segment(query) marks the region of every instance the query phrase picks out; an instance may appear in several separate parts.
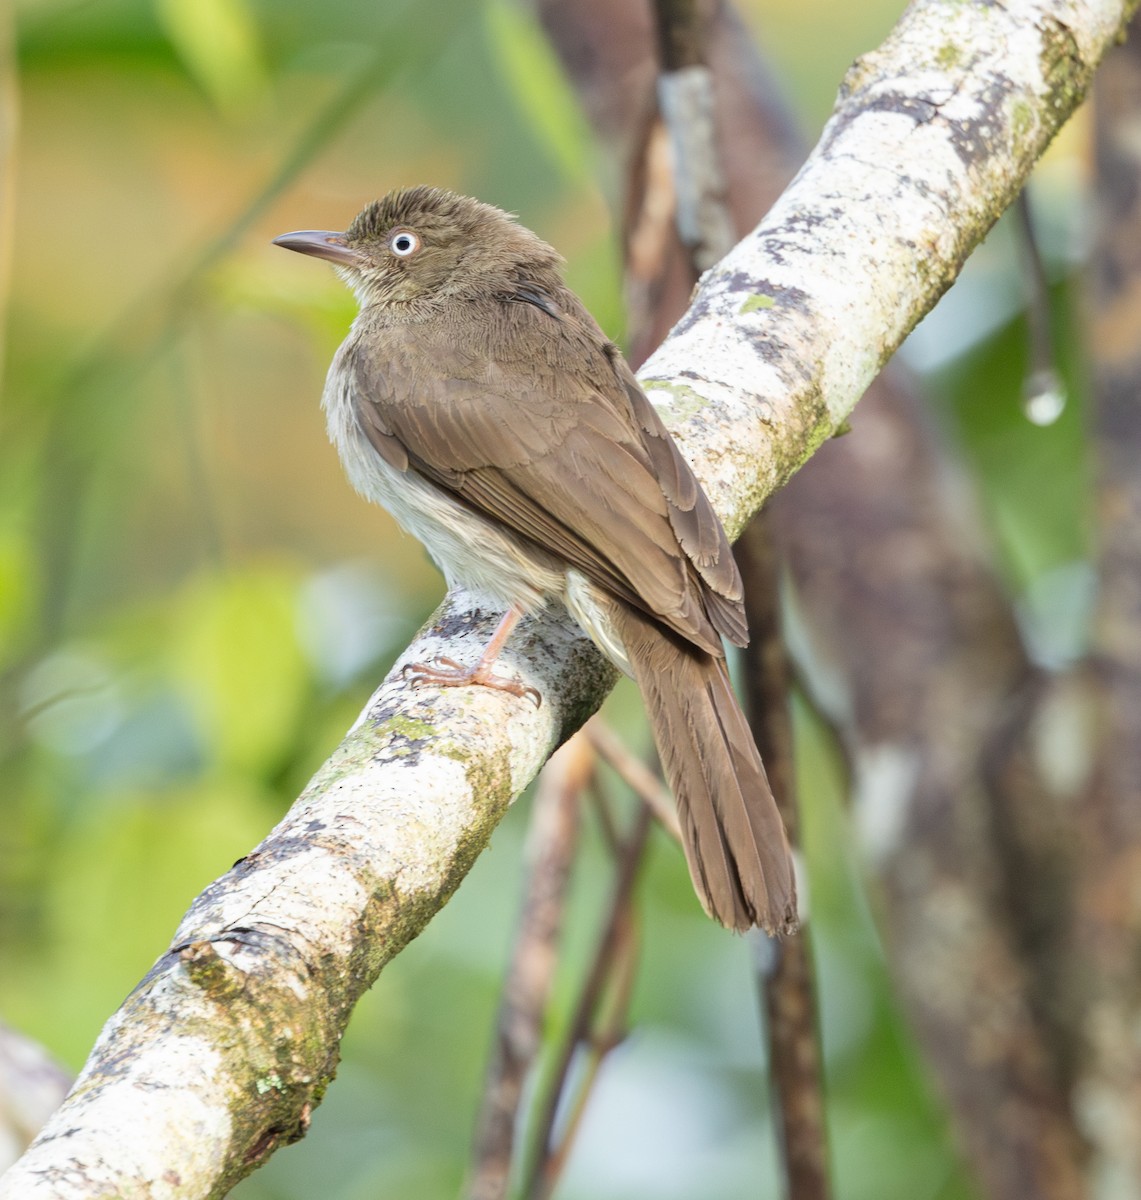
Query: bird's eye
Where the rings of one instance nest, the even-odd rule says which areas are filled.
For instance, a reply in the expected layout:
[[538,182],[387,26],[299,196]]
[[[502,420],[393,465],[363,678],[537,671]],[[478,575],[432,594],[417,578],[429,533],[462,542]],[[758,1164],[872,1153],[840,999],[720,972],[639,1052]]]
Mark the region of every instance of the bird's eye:
[[408,230],[398,230],[389,237],[389,247],[396,256],[408,258],[420,248],[421,242],[417,234]]

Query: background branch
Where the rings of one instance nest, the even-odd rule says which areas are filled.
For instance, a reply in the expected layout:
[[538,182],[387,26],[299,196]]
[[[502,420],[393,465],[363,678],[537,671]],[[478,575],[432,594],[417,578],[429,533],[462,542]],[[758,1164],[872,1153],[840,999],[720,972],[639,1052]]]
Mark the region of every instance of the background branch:
[[676,844],[681,845],[681,830],[673,797],[658,775],[648,767],[644,761],[631,752],[617,735],[600,719],[592,719],[584,729],[585,735],[599,755],[652,813],[664,830]]
[[585,737],[575,736],[556,752],[543,769],[535,796],[527,850],[528,864],[520,906],[519,922],[496,1023],[495,1042],[477,1130],[473,1169],[465,1194],[473,1200],[494,1200],[507,1195],[521,1104],[526,1078],[534,1067],[541,1045],[544,1019],[558,961],[558,951],[571,868],[578,843],[579,809],[584,788],[594,770],[594,755]]
[[[624,1038],[628,1008],[636,972],[636,924],[632,897],[652,825],[652,813],[646,805],[638,805],[628,833],[613,848],[615,868],[610,903],[566,1033],[537,1108],[533,1147],[520,1191],[525,1200],[543,1200],[552,1195],[560,1177],[604,1057]],[[571,1067],[577,1055],[585,1060],[571,1091]],[[556,1118],[564,1112],[563,1127],[556,1133]]]
[[[827,1200],[831,1193],[823,1066],[809,912],[804,913],[798,936],[781,940],[768,938],[758,930],[752,932],[768,1045],[773,1110],[781,1152],[785,1196],[790,1200]],[[751,640],[745,659],[745,686],[749,716],[792,845],[803,846],[796,784],[790,699],[790,678],[781,627],[778,555],[765,514],[758,515],[746,528],[735,549],[746,586],[746,604]]]
[[[1141,575],[1141,414],[1137,401],[1141,384],[1141,253],[1141,161],[1137,140],[1141,93],[1141,47],[1135,38],[1109,56],[1096,96],[1097,234],[1089,286],[1099,532],[1098,599],[1088,656],[1038,690],[1022,744],[1022,762],[1040,783],[1037,806],[1025,789],[1011,822],[1018,863],[1030,858],[1044,870],[1026,905],[1028,944],[1049,1018],[1059,1030],[1059,1072],[1069,1085],[1076,1122],[1089,1149],[1086,1174],[1089,1195],[1141,1192],[1141,1046],[1127,1033],[1141,1022],[1141,912],[1133,883],[1141,857],[1141,656],[1139,582]],[[1050,733],[1060,720],[1079,747],[1076,770],[1059,770],[1050,753]]]
[[[678,234],[688,253],[693,279],[730,250],[736,235],[721,154],[742,157],[740,132],[732,127],[718,138],[714,71],[706,56],[707,31],[728,25],[724,6],[714,11],[713,20],[703,20],[696,0],[656,0],[655,11],[663,68],[658,80],[659,105],[670,136]],[[830,1190],[819,1024],[806,907],[798,936],[779,941],[753,931],[759,998],[764,1011],[774,1119],[785,1196],[793,1200],[827,1200]],[[790,702],[790,674],[781,623],[778,557],[766,511],[753,516],[736,547],[745,589],[750,642],[742,653],[750,722],[793,848],[801,847]],[[776,117],[777,106],[757,92],[757,109],[767,120],[766,144],[784,142],[783,126]],[[657,268],[663,282],[671,265],[664,259]],[[730,78],[739,85],[734,62],[729,63]],[[654,179],[649,168],[643,178]]]

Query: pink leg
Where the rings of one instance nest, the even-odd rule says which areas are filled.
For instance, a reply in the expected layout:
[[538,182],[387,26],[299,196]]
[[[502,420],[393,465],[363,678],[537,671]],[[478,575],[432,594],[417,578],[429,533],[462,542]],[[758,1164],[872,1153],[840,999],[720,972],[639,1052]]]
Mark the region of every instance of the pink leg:
[[538,706],[541,702],[541,697],[537,690],[516,680],[497,676],[492,668],[515,626],[523,615],[523,610],[514,604],[504,615],[476,665],[468,670],[448,657],[438,657],[433,663],[408,664],[403,673],[416,685],[430,683],[442,686],[484,686],[506,691],[516,696],[530,696]]

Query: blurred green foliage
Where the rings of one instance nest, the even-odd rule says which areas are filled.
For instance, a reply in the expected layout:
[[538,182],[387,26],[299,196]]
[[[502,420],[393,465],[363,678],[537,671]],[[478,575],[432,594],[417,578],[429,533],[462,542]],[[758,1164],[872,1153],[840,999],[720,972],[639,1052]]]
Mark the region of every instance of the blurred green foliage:
[[[261,839],[349,725],[390,660],[441,595],[441,583],[418,545],[352,495],[325,440],[317,401],[326,364],[354,309],[333,275],[270,247],[273,235],[296,227],[342,227],[367,200],[395,185],[424,181],[455,187],[516,211],[567,255],[571,281],[610,332],[623,332],[615,237],[586,126],[529,12],[515,3],[202,0],[27,0],[15,8],[20,124],[12,214],[0,226],[11,247],[0,442],[0,1014],[78,1068],[105,1018],[163,949],[191,897]],[[307,1138],[238,1188],[245,1200],[454,1196],[463,1173],[500,977],[513,926],[527,801],[520,802],[450,906],[361,1003],[344,1044],[344,1064]],[[698,914],[680,855],[657,837],[642,889],[644,948],[629,1040],[608,1061],[561,1194],[567,1197],[757,1196],[775,1190],[771,1127],[747,950]],[[797,711],[799,744],[837,1178],[841,1200],[966,1197],[971,1194],[895,1003],[849,846],[840,763],[808,712]],[[1069,368],[1074,399],[1057,425],[1037,430],[1022,417],[1018,399],[1025,362],[1013,249],[1000,231],[955,291],[969,300],[940,308],[927,324],[937,344],[938,410],[986,513],[1012,592],[1026,601],[1047,644],[1082,638],[1082,587],[1060,606],[1041,582],[1081,574],[1087,539],[1080,366]],[[757,0],[747,9],[809,125],[823,119],[845,64],[887,30],[896,5],[835,6]],[[607,857],[588,829],[552,1025],[564,1024],[606,889]],[[1044,239],[1056,276],[1069,277],[1074,249],[1062,216]],[[624,688],[613,703],[614,719],[637,735],[637,700]],[[1074,208],[1064,165],[1045,195],[1058,214]],[[1006,309],[977,303],[996,289],[1014,294]],[[1059,285],[1058,327],[1069,331],[1065,285]],[[828,46],[803,32],[828,19]]]

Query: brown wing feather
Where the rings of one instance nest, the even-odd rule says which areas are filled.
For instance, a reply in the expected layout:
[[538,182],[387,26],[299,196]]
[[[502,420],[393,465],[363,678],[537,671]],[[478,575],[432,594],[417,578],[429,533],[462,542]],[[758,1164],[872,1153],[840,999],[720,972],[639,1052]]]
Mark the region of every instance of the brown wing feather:
[[740,580],[722,528],[691,471],[627,367],[569,291],[551,301],[561,315],[551,317],[549,308],[505,301],[491,323],[484,311],[441,331],[434,323],[392,325],[371,329],[354,356],[354,391],[361,427],[387,462],[401,469],[415,469],[474,507],[564,558],[599,586],[637,606],[707,651],[720,652],[719,632],[741,644],[745,639]]

